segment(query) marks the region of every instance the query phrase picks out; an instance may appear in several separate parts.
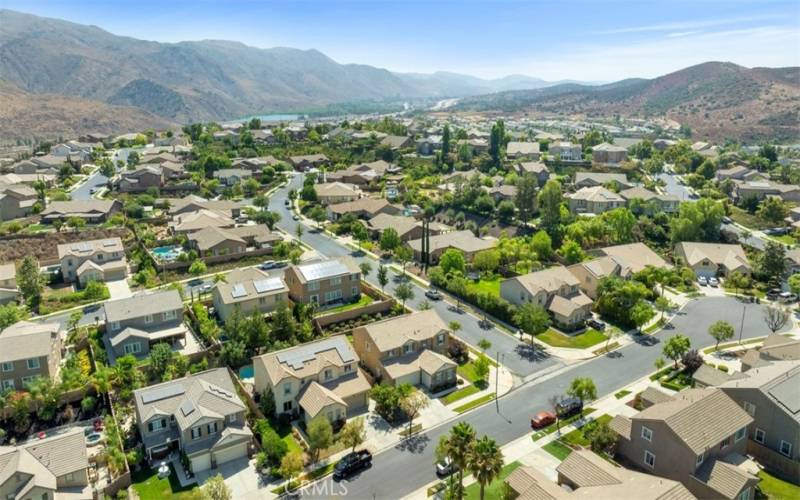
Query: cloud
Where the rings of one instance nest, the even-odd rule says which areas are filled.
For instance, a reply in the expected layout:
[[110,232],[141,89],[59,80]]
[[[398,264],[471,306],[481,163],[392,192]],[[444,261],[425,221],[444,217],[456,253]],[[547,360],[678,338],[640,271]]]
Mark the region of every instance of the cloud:
[[675,38],[693,35],[698,34],[703,32],[701,31],[686,31],[682,32],[677,32],[669,33],[665,36],[668,38]]
[[762,14],[753,16],[700,20],[692,20],[680,22],[665,23],[637,26],[617,28],[599,31],[595,34],[606,34],[604,35],[670,31],[680,31],[730,25],[748,22],[749,23],[757,21],[773,20],[778,17],[773,14]]

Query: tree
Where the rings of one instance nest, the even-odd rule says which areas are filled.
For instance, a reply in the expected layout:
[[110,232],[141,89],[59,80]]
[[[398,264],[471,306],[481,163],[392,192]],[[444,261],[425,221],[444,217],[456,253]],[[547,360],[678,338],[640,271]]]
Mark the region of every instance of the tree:
[[323,415],[319,415],[310,421],[308,425],[307,430],[309,450],[312,457],[312,462],[317,462],[320,450],[330,447],[333,443],[333,431],[330,421]]
[[301,241],[302,236],[304,232],[303,226],[302,225],[298,223],[295,228],[295,234],[297,238],[298,242]]
[[480,485],[480,499],[483,500],[485,495],[485,487],[499,476],[504,464],[504,457],[499,447],[495,441],[487,436],[484,436],[475,442],[468,456],[468,466],[473,476]]
[[548,313],[540,306],[535,304],[527,303],[519,307],[513,318],[515,324],[525,333],[531,336],[531,344],[534,345],[533,339],[537,335],[545,332],[550,326],[550,318]]
[[398,246],[394,251],[395,257],[400,261],[402,268],[403,276],[406,272],[406,266],[408,262],[412,259],[413,255],[411,248],[407,246]]
[[662,357],[660,357],[655,360],[654,365],[656,369],[656,370],[660,370],[665,366],[666,362]]
[[566,264],[571,265],[582,261],[587,257],[579,244],[573,240],[566,238],[558,251],[558,252],[564,259]]
[[381,234],[380,238],[379,243],[380,248],[385,251],[391,251],[400,246],[402,242],[397,232],[394,228],[386,228]]
[[[536,194],[538,187],[538,179],[533,173],[526,173],[517,179],[516,187],[517,191],[515,197],[514,202],[511,206],[510,214],[508,214],[509,220],[514,214],[514,204],[519,211],[519,219],[526,225],[536,211],[537,199]],[[507,212],[509,208],[503,208],[504,201],[502,202],[499,211]]]
[[655,309],[661,313],[661,317],[660,319],[663,323],[664,314],[671,311],[674,307],[674,303],[664,296],[660,296],[656,298],[655,303]]
[[733,326],[725,320],[718,320],[709,327],[708,332],[711,337],[715,339],[716,342],[715,347],[715,351],[718,351],[720,342],[733,338],[735,332]]
[[671,239],[674,244],[683,241],[715,241],[719,239],[722,220],[725,214],[723,204],[707,198],[703,198],[695,202],[684,202],[680,204],[679,212],[677,216],[670,220]]
[[81,229],[86,226],[86,220],[80,217],[69,217],[66,222],[68,226],[76,230]]
[[203,499],[212,500],[232,500],[233,497],[229,486],[225,482],[221,474],[217,474],[206,481],[202,488],[202,495]]
[[309,213],[309,218],[316,222],[318,226],[318,230],[322,228],[322,223],[327,220],[327,214],[324,208],[320,206],[315,206]]
[[404,282],[395,287],[395,294],[402,302],[403,309],[407,300],[412,300],[414,297],[414,292],[412,286],[408,282]]
[[408,426],[409,436],[413,426],[413,419],[424,409],[429,405],[429,400],[424,394],[407,384],[402,384],[398,389],[402,396],[400,402],[400,407],[406,415],[408,419]]
[[200,260],[201,259],[197,259],[189,266],[189,273],[195,276],[199,276],[203,274],[207,271],[207,267],[204,261]]
[[442,255],[439,262],[439,266],[446,275],[454,271],[457,271],[463,274],[466,269],[466,260],[463,253],[459,250],[454,248],[448,248]]
[[599,422],[587,430],[586,436],[590,441],[592,451],[599,454],[604,454],[608,456],[612,456],[618,440],[618,434],[611,429],[607,422]]
[[792,293],[796,294],[800,294],[800,273],[796,273],[788,278],[787,282],[790,289]]
[[355,451],[355,448],[361,444],[366,440],[366,432],[363,417],[358,417],[348,421],[342,428],[339,434],[339,440],[346,445],[351,448],[351,451]]
[[369,392],[370,398],[376,402],[375,411],[386,419],[390,421],[394,420],[395,414],[400,405],[400,394],[397,387],[385,384],[379,384],[372,387]]
[[445,162],[450,152],[451,140],[451,133],[450,129],[449,124],[445,124],[443,128],[442,139],[442,148],[441,150],[442,158]]
[[389,281],[388,275],[388,271],[387,267],[380,263],[377,273],[378,281],[381,286],[381,291],[383,292],[386,285]]
[[581,402],[593,400],[597,398],[597,390],[595,384],[591,378],[585,377],[579,377],[572,380],[570,386],[567,390],[567,394],[573,397],[577,397]]
[[531,238],[531,247],[536,253],[537,257],[541,260],[550,260],[553,254],[552,241],[549,235],[544,230],[540,230]]
[[498,268],[500,261],[500,255],[498,251],[494,249],[489,249],[478,252],[473,259],[473,266],[477,269],[485,273],[489,273],[493,272]]
[[541,214],[541,226],[553,239],[558,240],[556,232],[561,222],[561,205],[563,201],[562,188],[560,183],[555,178],[547,181],[538,195],[537,200],[538,209]]
[[640,330],[642,326],[643,326],[655,316],[655,312],[651,306],[645,301],[641,300],[634,305],[630,312],[630,317],[634,325]]
[[779,198],[775,197],[766,197],[761,203],[757,213],[763,219],[777,225],[782,224],[784,220],[789,214],[789,209],[785,202]]
[[33,255],[26,255],[23,259],[17,272],[17,282],[20,292],[24,298],[34,308],[38,307],[41,296],[42,286],[42,281],[37,260]]
[[691,349],[682,355],[681,362],[688,373],[693,374],[698,368],[704,364],[703,356],[695,349]]
[[689,338],[680,334],[676,334],[667,340],[663,348],[663,354],[669,359],[674,360],[674,366],[677,370],[678,364],[678,360],[691,348],[691,343]]
[[470,452],[472,449],[476,435],[475,431],[470,424],[463,422],[459,422],[450,429],[449,442],[450,455],[454,463],[458,468],[458,499],[463,498],[463,472],[467,465]]
[[768,328],[774,333],[783,328],[789,320],[789,312],[785,309],[781,307],[770,305],[764,311],[764,320]]
[[284,456],[281,461],[280,470],[281,476],[287,480],[285,487],[285,491],[288,491],[294,477],[298,475],[303,469],[303,457],[301,451],[293,451]]
[[489,340],[485,338],[481,338],[477,344],[480,349],[485,352],[486,351],[491,348],[492,344]]
[[488,383],[488,378],[490,371],[490,362],[488,357],[484,353],[480,353],[473,363],[473,370],[477,380],[484,384]]
[[0,305],[0,331],[14,324],[23,319],[26,315],[20,307],[12,302],[4,305]]
[[90,382],[103,401],[106,401],[107,395],[111,389],[114,378],[114,370],[107,366],[98,364],[97,368],[91,378]]
[[150,359],[150,367],[151,373],[160,375],[166,372],[167,368],[173,360],[175,353],[169,345],[169,344],[163,342],[159,342],[150,349],[149,357]]
[[757,272],[764,280],[776,285],[781,281],[786,272],[786,249],[782,244],[772,241],[768,241],[764,249],[757,262]]
[[288,452],[288,445],[273,428],[269,427],[262,433],[261,440],[262,448],[270,464],[277,466]]
[[505,222],[509,222],[513,219],[515,212],[516,207],[513,201],[509,200],[502,200],[497,206],[497,215],[500,220]]

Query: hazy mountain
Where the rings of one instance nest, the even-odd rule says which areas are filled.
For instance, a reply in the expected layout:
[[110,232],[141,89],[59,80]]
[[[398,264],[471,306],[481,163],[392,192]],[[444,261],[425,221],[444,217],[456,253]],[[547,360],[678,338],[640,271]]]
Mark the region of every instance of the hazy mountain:
[[788,139],[800,136],[798,113],[800,106],[800,68],[747,68],[730,63],[709,62],[687,68],[653,79],[631,79],[593,87],[572,84],[555,86],[536,90],[513,91],[463,98],[456,109],[520,111],[544,114],[595,117],[619,115],[626,116],[666,116],[689,125],[695,133],[695,137],[722,140],[726,138],[753,140],[772,138]]

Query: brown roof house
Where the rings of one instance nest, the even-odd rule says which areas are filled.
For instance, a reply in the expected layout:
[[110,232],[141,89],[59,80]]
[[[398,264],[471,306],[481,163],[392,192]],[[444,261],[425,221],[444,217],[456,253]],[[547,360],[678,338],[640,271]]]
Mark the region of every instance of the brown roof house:
[[356,261],[352,257],[346,256],[335,259],[319,262],[315,262],[290,266],[285,272],[284,278],[289,290],[289,296],[293,301],[304,304],[314,303],[324,307],[339,304],[344,304],[358,300],[360,296],[361,271]]
[[137,166],[136,170],[126,171],[120,174],[120,178],[118,182],[119,191],[124,192],[138,192],[145,191],[151,187],[160,188],[163,184],[163,173],[160,164],[145,164]]
[[506,156],[510,159],[514,160],[522,158],[529,158],[534,160],[538,160],[540,156],[540,146],[538,142],[525,142],[511,141],[507,143],[506,152]]
[[741,245],[735,244],[726,244],[695,242],[680,242],[675,247],[675,256],[680,259],[693,269],[697,276],[711,277],[722,276],[727,277],[732,271],[747,275],[751,274],[751,266]]
[[389,319],[356,328],[353,332],[353,344],[365,367],[383,383],[394,385],[406,383],[413,385],[420,385],[435,393],[455,386],[457,364],[448,358],[445,354],[449,343],[450,331],[448,326],[435,310],[431,309],[404,316]]
[[747,349],[741,359],[741,366],[742,372],[746,372],[750,369],[768,364],[769,362],[783,360],[800,360],[800,339],[785,336],[778,333],[773,333],[768,336],[759,347]]
[[248,457],[253,436],[245,420],[246,406],[240,399],[227,368],[215,368],[163,383],[136,390],[133,394],[136,422],[147,457],[152,460],[168,456],[173,452],[182,452],[187,456],[192,472],[196,474],[234,460]]
[[330,160],[323,154],[311,154],[313,155],[292,156],[289,160],[293,167],[298,171],[306,171],[312,168],[317,168],[329,164]]
[[597,299],[597,289],[601,280],[608,277],[616,277],[624,279],[629,279],[633,274],[631,269],[624,260],[614,257],[605,256],[582,262],[572,265],[567,268],[579,281],[581,290],[593,299]]
[[244,181],[253,177],[253,173],[251,170],[242,168],[232,168],[228,169],[221,169],[214,172],[213,177],[219,180],[222,185],[231,186]]
[[592,158],[593,162],[605,165],[617,165],[627,160],[627,149],[623,147],[607,143],[603,143],[592,147]]
[[380,145],[388,146],[392,151],[396,150],[414,147],[414,141],[412,137],[404,136],[400,136],[388,135],[380,141]]
[[565,267],[560,265],[546,269],[507,279],[500,283],[500,294],[502,298],[515,305],[521,305],[527,303],[537,304],[550,312],[556,324],[562,328],[573,330],[581,327],[591,314],[592,300],[580,291],[580,281]]
[[51,223],[55,220],[60,220],[64,221],[70,218],[75,217],[82,218],[88,223],[99,223],[104,222],[122,209],[122,203],[118,200],[75,200],[71,201],[58,201],[50,202],[46,208],[40,213],[42,222],[47,223]]
[[89,466],[86,441],[83,431],[80,427],[73,427],[62,431],[58,431],[42,439],[33,439],[15,446],[0,446],[0,494],[6,499],[92,499],[94,491],[89,484],[88,472]]
[[619,192],[619,195],[626,200],[628,207],[637,212],[634,205],[638,203],[641,204],[639,210],[644,213],[650,215],[660,212],[673,213],[677,212],[680,204],[680,200],[677,196],[666,194],[659,194],[639,186]]
[[361,186],[368,186],[371,182],[380,180],[389,171],[393,169],[392,164],[382,160],[378,160],[373,162],[352,165],[346,169],[327,173],[325,175],[326,182],[341,182],[353,184]]
[[621,173],[584,172],[576,172],[575,177],[574,186],[577,188],[600,186],[615,185],[620,188],[629,188],[634,187],[632,183],[628,181],[626,175]]
[[19,291],[16,279],[16,269],[15,264],[11,262],[12,263],[0,264],[0,304],[4,304],[10,302],[17,302],[19,295]]
[[327,210],[329,219],[336,220],[345,215],[351,213],[357,217],[363,219],[369,219],[381,214],[397,215],[403,211],[401,207],[391,204],[388,200],[381,198],[380,199],[364,197],[353,201],[328,205]]
[[314,187],[319,203],[324,206],[341,203],[355,201],[361,197],[361,191],[356,185],[339,182],[326,183],[315,184]]
[[273,233],[264,225],[246,225],[229,228],[209,227],[190,233],[188,237],[189,246],[197,251],[201,257],[220,257],[227,256],[231,260],[246,257],[250,251],[265,248],[269,248],[282,239],[279,234]]
[[602,254],[623,261],[630,268],[633,273],[637,273],[650,266],[658,268],[669,268],[673,267],[655,252],[642,242],[604,247],[598,250]]
[[58,323],[35,323],[27,321],[20,321],[4,329],[0,334],[0,390],[10,389],[15,390],[24,390],[26,385],[38,377],[47,378],[53,380],[57,375],[62,357],[63,344]]
[[347,418],[367,409],[370,383],[359,367],[359,357],[343,335],[329,338],[258,356],[253,358],[255,391],[262,396],[265,391],[271,391],[275,401],[275,407],[278,414],[302,414],[307,424],[318,415],[324,415],[331,423],[340,423]]
[[173,220],[168,224],[174,234],[188,234],[208,228],[231,229],[235,226],[235,220],[221,211],[206,209],[201,209],[196,211],[186,212],[173,216]]
[[539,185],[544,185],[550,176],[550,172],[547,166],[543,162],[535,161],[531,161],[527,162],[521,162],[516,165],[516,169],[519,175],[532,174],[536,175]]
[[753,418],[719,388],[686,389],[676,394],[668,401],[655,404],[631,417],[616,415],[609,425],[619,436],[617,453],[631,465],[652,474],[680,482],[698,498],[707,499],[717,498],[734,499],[755,498],[753,489],[758,482],[757,469],[745,456],[747,452],[747,427],[753,423]]
[[195,195],[190,195],[179,199],[169,199],[165,201],[169,204],[169,215],[173,216],[206,210],[217,212],[229,218],[239,218],[242,205],[238,202],[229,200],[208,200]]
[[[389,228],[395,229],[402,242],[421,238],[423,234],[422,223],[415,218],[411,217],[381,213],[370,219],[366,223],[367,228],[371,233],[373,238],[379,238],[383,231]],[[447,230],[446,226],[436,223],[430,223],[430,235],[433,236],[443,233]]]
[[609,190],[602,186],[580,188],[577,192],[567,195],[570,211],[577,214],[598,214],[618,208],[626,207],[626,200],[620,195]]
[[0,220],[6,221],[17,218],[26,217],[32,213],[34,204],[37,202],[38,198],[36,191],[31,187],[19,184],[13,185],[0,185]]
[[255,312],[266,314],[274,311],[278,304],[288,302],[288,288],[281,277],[271,277],[265,273],[255,268],[241,268],[232,271],[226,275],[226,280],[216,283],[212,291],[212,298],[215,309],[222,320],[227,320],[237,308],[243,315],[249,315]]
[[549,157],[555,158],[557,157],[562,161],[583,161],[582,145],[580,144],[562,141],[556,141],[549,144],[547,153]]
[[[496,244],[496,240],[478,238],[469,230],[461,230],[435,235],[432,234],[429,239],[431,263],[434,264],[438,262],[441,256],[447,249],[452,248],[459,250],[463,253],[467,261],[471,262],[475,254],[483,250],[493,248]],[[420,261],[422,254],[422,238],[408,241],[407,244],[413,251],[414,259]]]
[[77,282],[80,286],[84,286],[91,281],[109,281],[125,279],[128,273],[128,268],[124,246],[119,236],[109,239],[85,241],[61,244],[57,248],[62,276],[65,282]]

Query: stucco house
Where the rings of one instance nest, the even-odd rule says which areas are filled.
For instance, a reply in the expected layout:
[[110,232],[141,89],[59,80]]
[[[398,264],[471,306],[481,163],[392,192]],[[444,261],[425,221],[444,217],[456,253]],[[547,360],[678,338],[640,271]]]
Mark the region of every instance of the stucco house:
[[360,296],[361,271],[356,261],[352,257],[347,256],[325,261],[290,266],[285,272],[284,278],[289,290],[289,296],[293,301],[304,304],[314,303],[323,306],[351,302],[357,300]]
[[17,285],[16,274],[16,268],[14,262],[4,264],[0,264],[0,304],[15,302],[18,300],[20,293]]
[[0,332],[0,389],[24,390],[27,384],[34,381],[38,377],[54,380],[59,370],[62,357],[63,344],[59,323],[35,323],[27,321],[20,321],[9,326]]
[[238,308],[241,313],[246,316],[256,312],[266,314],[274,311],[279,303],[288,303],[288,288],[281,277],[271,277],[256,268],[241,268],[232,271],[226,275],[226,280],[216,283],[212,291],[212,299],[216,312],[223,321],[227,320],[234,312]]
[[94,240],[61,244],[57,248],[62,276],[65,282],[77,282],[80,286],[84,286],[91,281],[98,281],[102,282],[125,279],[128,274],[128,266],[124,247],[121,238],[115,237],[101,240]]
[[[496,240],[478,238],[469,230],[462,230],[444,233],[436,235],[431,234],[429,238],[429,244],[430,261],[433,265],[438,262],[442,255],[447,249],[452,248],[459,250],[463,253],[467,262],[471,262],[477,252],[493,248],[496,244]],[[417,239],[409,240],[406,244],[412,249],[415,260],[420,261],[422,257],[422,239]]]
[[356,185],[339,182],[315,184],[314,187],[319,203],[324,206],[347,202],[351,202],[357,200],[361,197],[361,191]]
[[5,221],[28,216],[32,213],[34,205],[38,201],[38,196],[35,190],[28,186],[19,184],[13,185],[0,185],[0,220]]
[[598,214],[618,208],[626,207],[626,200],[620,195],[609,190],[602,186],[580,188],[576,193],[567,194],[570,212],[578,214]]
[[627,149],[623,147],[607,143],[602,143],[592,148],[592,158],[593,162],[605,165],[617,165],[627,160]]
[[750,263],[741,245],[698,242],[680,242],[675,247],[675,256],[681,259],[688,266],[692,268],[697,276],[711,277],[722,276],[726,277],[734,271],[748,276],[751,272]]

